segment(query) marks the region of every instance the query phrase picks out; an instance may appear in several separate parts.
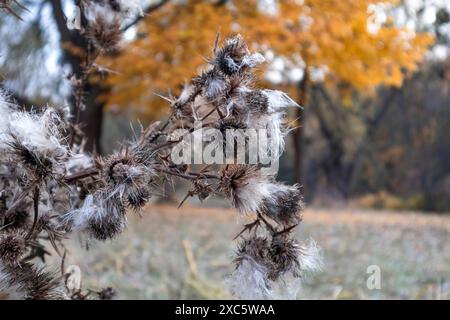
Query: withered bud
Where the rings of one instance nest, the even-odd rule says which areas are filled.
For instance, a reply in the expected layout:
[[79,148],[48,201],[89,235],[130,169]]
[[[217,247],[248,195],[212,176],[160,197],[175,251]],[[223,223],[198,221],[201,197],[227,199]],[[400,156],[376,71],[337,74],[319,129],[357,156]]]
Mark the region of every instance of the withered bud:
[[286,227],[300,222],[302,217],[301,214],[304,208],[303,197],[299,185],[289,186],[279,184],[272,187],[272,188],[270,197],[265,198],[260,208],[260,212]]
[[101,291],[97,293],[99,297],[100,300],[111,300],[116,296],[116,292],[112,287],[108,287],[101,290]]
[[108,51],[112,51],[116,49],[121,39],[122,34],[121,29],[121,25],[120,20],[116,18],[112,19],[112,21],[108,21],[103,17],[100,14],[89,26],[87,33],[87,36],[96,48],[100,50]]
[[[2,225],[3,230],[15,230],[23,228],[28,224],[30,220],[29,217],[29,212],[25,209],[21,208],[17,208],[14,210],[12,210],[8,212],[5,212],[3,216],[3,227]],[[2,218],[2,214],[0,214],[0,221]]]
[[233,165],[228,165],[220,171],[221,179],[221,186],[223,190],[226,195],[232,195],[238,188],[246,186],[248,184],[248,180],[257,176],[258,174],[257,168],[253,166],[243,165],[237,165],[231,164]]
[[204,72],[199,76],[193,79],[193,84],[202,91],[204,96],[207,100],[211,101],[218,98],[227,88],[227,81],[217,70],[213,69],[206,72]]
[[109,177],[116,183],[122,183],[128,180],[129,171],[131,167],[128,163],[130,163],[122,160],[118,160],[118,162],[113,162],[109,168]]
[[247,127],[246,123],[235,118],[236,117],[229,116],[229,117],[221,119],[219,119],[215,125],[215,128],[219,130],[224,133],[228,130],[231,129],[231,130],[236,129],[247,129]]
[[21,264],[21,272],[17,276],[19,283],[25,283],[28,291],[26,299],[35,300],[56,300],[63,299],[67,298],[62,288],[62,279],[53,272],[49,272],[42,269],[38,269],[30,264]]
[[151,196],[150,191],[146,188],[138,188],[138,189],[128,194],[127,202],[128,206],[132,208],[134,211],[138,211],[143,208],[146,203],[147,203]]
[[272,263],[269,273],[269,278],[272,280],[277,280],[281,276],[288,272],[292,272],[293,276],[298,277],[300,276],[300,269],[299,256],[300,252],[298,243],[293,239],[289,238],[287,234],[279,235],[273,237],[270,245],[269,256]]
[[110,204],[104,209],[109,210],[103,216],[91,218],[88,222],[88,231],[91,236],[96,239],[101,241],[105,241],[109,239],[112,239],[122,232],[125,227],[125,208],[121,204],[116,201]]
[[9,144],[12,153],[24,166],[33,175],[38,179],[44,179],[48,178],[51,174],[53,170],[53,163],[51,159],[42,155],[40,155],[34,152],[21,143],[18,138],[13,135],[11,135],[12,140]]
[[27,251],[23,235],[16,233],[8,233],[0,236],[0,259],[8,264],[14,264],[18,263]]
[[237,73],[241,70],[242,62],[244,58],[248,53],[248,48],[246,44],[240,36],[236,36],[228,40],[224,46],[217,51],[213,64],[222,72],[227,75],[232,75]]
[[263,175],[257,166],[247,165],[228,165],[220,171],[221,178],[220,183],[220,187],[223,193],[232,200],[233,206],[242,213],[246,213],[255,212],[262,204],[262,200],[270,196],[270,184],[268,180],[268,177]]
[[234,262],[238,267],[242,262],[243,260],[249,258],[262,265],[266,264],[268,260],[267,258],[269,254],[269,244],[268,240],[264,237],[258,236],[252,236],[251,238],[245,239],[238,245],[238,249],[236,259],[235,257]]

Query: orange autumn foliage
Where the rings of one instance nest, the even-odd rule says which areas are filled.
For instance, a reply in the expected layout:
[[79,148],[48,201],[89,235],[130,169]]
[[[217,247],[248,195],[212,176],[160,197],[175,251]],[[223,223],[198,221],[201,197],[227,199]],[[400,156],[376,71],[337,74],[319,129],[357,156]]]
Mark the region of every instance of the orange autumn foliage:
[[217,5],[217,1],[186,0],[170,3],[147,17],[139,27],[137,38],[126,46],[121,55],[103,62],[110,68],[118,72],[107,77],[112,90],[107,99],[108,105],[116,105],[152,117],[162,110],[163,102],[153,93],[166,94],[169,87],[174,95],[179,92],[185,81],[193,76],[192,71],[197,69],[210,54],[210,46],[219,31],[225,37],[239,32],[254,49],[269,49],[277,56],[281,56],[298,65],[305,64],[310,68],[327,66],[326,81],[333,83],[345,83],[356,89],[370,92],[379,84],[400,86],[405,76],[414,71],[434,38],[428,34],[416,34],[403,28],[398,28],[388,21],[375,32],[369,30],[368,23],[372,17],[369,6],[374,0],[279,0],[275,12],[261,7],[256,0],[240,1],[230,1],[223,5]]

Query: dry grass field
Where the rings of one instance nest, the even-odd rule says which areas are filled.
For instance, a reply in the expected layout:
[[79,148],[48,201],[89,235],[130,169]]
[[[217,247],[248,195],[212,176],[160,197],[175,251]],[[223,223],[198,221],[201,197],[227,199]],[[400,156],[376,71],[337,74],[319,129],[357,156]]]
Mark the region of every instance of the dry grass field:
[[[323,271],[305,280],[297,295],[297,299],[450,299],[450,216],[413,213],[379,212],[351,209],[307,209],[298,236],[306,240],[312,237],[322,248],[325,266]],[[128,229],[115,242],[90,244],[90,253],[86,255],[84,241],[73,241],[68,244],[69,253],[68,264],[78,264],[82,269],[84,287],[97,289],[101,287],[112,286],[117,290],[119,299],[200,299],[231,298],[223,285],[226,274],[231,271],[231,260],[235,244],[231,240],[239,230],[238,219],[232,210],[225,209],[185,206],[180,209],[169,205],[151,205],[141,217],[130,217]],[[381,270],[381,290],[369,290],[366,285],[368,275],[366,271],[369,265],[378,265]]]

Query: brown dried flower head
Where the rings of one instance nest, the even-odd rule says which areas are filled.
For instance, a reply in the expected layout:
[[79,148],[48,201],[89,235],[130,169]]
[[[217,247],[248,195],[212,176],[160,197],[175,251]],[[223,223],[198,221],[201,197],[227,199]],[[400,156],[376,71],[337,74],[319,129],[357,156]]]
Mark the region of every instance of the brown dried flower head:
[[297,242],[293,239],[289,238],[290,237],[286,234],[274,236],[271,242],[270,247],[269,253],[272,263],[269,274],[269,278],[272,280],[276,280],[282,275],[288,272],[292,272],[295,277],[300,277],[299,246]]
[[27,250],[24,238],[22,234],[17,233],[8,233],[0,235],[0,260],[8,264],[17,264],[20,260],[25,254]]
[[260,211],[263,214],[286,227],[299,223],[301,220],[304,207],[303,197],[299,185],[289,186],[279,184],[274,186],[273,190],[270,197],[264,199]]
[[246,44],[240,36],[236,36],[236,37],[229,39],[224,47],[220,48],[216,53],[215,58],[213,61],[213,65],[217,67],[220,71],[227,75],[232,75],[237,73],[241,70],[241,66],[244,58],[249,52],[248,48]]
[[113,18],[109,21],[101,15],[98,15],[95,19],[89,26],[87,32],[87,36],[91,41],[99,50],[103,50],[108,52],[115,50],[118,46],[122,37],[121,24],[120,20],[117,18]]

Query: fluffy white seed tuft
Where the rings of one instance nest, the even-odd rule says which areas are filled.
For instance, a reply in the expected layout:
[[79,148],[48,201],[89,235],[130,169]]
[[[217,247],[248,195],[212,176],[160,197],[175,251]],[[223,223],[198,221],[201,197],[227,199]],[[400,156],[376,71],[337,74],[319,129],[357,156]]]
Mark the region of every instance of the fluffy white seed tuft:
[[302,272],[307,273],[312,273],[317,272],[322,270],[323,266],[323,259],[321,249],[313,239],[310,239],[308,243],[304,245],[300,246],[299,253],[300,251],[299,257],[299,261],[301,268]]
[[226,280],[226,285],[231,293],[238,299],[253,300],[270,299],[272,296],[272,292],[268,284],[267,275],[267,268],[259,264],[253,259],[250,257],[245,257],[237,267]]
[[54,112],[54,110],[49,109],[44,114],[40,115],[32,113],[22,112],[16,112],[11,115],[9,120],[8,129],[11,139],[14,137],[24,146],[31,151],[35,152],[44,156],[61,156],[67,153],[67,149],[61,142],[60,136],[57,125],[55,122],[57,116]]
[[262,91],[267,97],[269,101],[269,112],[274,112],[281,111],[288,107],[292,106],[302,108],[302,107],[285,93],[281,91],[277,90],[273,90],[265,89],[266,90],[262,90]]
[[254,54],[247,55],[243,58],[242,65],[249,66],[247,67],[253,68],[265,62],[265,59],[263,55],[259,53],[252,53]]
[[237,206],[235,207],[242,213],[248,213],[255,212],[261,205],[264,199],[270,198],[271,194],[270,187],[271,183],[267,181],[264,176],[255,176],[257,177],[252,177],[247,180],[246,184],[236,189],[236,197],[238,201],[236,201]]

